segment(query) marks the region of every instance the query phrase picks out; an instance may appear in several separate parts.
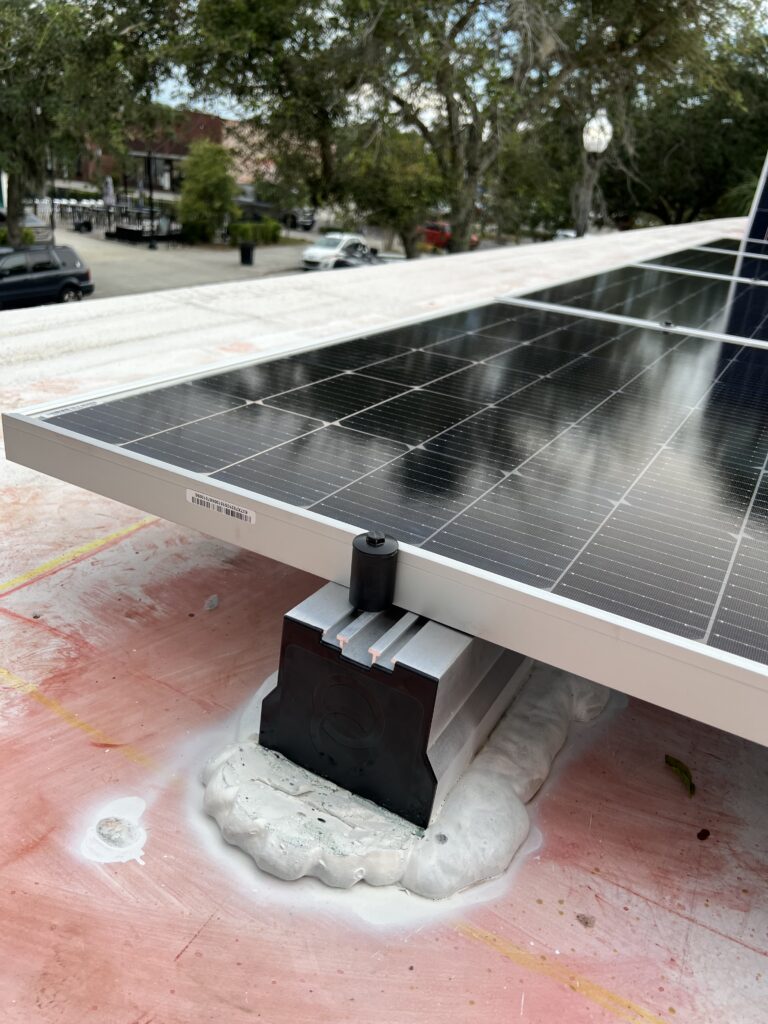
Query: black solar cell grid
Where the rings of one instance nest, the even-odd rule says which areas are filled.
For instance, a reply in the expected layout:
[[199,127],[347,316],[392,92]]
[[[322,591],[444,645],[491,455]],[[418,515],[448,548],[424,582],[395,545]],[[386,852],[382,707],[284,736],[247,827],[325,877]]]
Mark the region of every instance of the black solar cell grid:
[[[768,664],[768,481],[768,351],[525,306],[500,302],[279,359],[206,375],[200,379],[53,415],[53,424],[259,496],[276,499],[361,529],[376,528],[458,562]],[[536,292],[535,298],[603,311],[710,326],[719,322],[728,282],[641,267],[628,268]],[[733,257],[701,249],[669,256],[685,269],[719,273]]]

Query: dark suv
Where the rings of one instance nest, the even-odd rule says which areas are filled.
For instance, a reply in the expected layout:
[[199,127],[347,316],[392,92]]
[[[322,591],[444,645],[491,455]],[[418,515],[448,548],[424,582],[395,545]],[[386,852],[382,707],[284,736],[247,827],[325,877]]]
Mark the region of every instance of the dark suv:
[[0,248],[0,308],[13,305],[30,305],[56,301],[67,302],[80,300],[82,296],[91,294],[94,290],[90,271],[71,247],[62,245],[33,245],[16,250],[5,247]]

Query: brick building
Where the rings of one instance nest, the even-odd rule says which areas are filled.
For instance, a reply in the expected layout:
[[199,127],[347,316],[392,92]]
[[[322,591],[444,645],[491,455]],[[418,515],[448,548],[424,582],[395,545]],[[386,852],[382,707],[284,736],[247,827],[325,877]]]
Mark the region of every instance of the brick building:
[[183,177],[182,164],[193,142],[203,139],[219,144],[224,144],[228,133],[228,122],[218,116],[198,111],[164,108],[164,124],[150,134],[137,134],[126,141],[124,154],[116,155],[91,146],[78,161],[72,173],[57,177],[56,183],[59,188],[99,188],[106,175],[111,175],[116,193],[132,195],[149,191],[150,177],[153,191],[160,197],[172,198],[178,195]]

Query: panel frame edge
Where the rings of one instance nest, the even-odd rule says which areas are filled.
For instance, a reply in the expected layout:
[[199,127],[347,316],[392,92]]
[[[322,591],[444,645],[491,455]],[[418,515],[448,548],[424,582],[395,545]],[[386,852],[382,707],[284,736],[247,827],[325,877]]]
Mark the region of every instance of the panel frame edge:
[[[411,546],[402,544],[395,601],[400,606],[499,645],[759,743],[768,746],[768,666],[663,631]],[[133,507],[139,495],[141,510],[346,586],[349,582],[351,541],[360,529],[199,474],[176,470],[156,460],[78,435],[21,412],[3,415],[8,458],[20,464]],[[187,502],[186,490],[195,488],[253,511],[255,524],[242,523]]]

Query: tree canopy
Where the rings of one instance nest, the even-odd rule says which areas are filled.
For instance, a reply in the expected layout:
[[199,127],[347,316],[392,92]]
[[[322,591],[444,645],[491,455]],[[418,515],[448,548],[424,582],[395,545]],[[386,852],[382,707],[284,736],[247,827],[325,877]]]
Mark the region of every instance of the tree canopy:
[[[465,249],[483,197],[494,192],[501,212],[511,209],[501,179],[506,167],[517,166],[517,181],[528,179],[527,156],[539,169],[539,191],[531,179],[517,198],[516,220],[528,204],[532,216],[539,205],[561,216],[563,191],[570,193],[588,168],[580,141],[581,125],[599,107],[606,107],[616,129],[610,193],[617,194],[619,176],[624,175],[626,198],[643,177],[641,165],[651,154],[649,121],[667,116],[683,94],[692,106],[697,96],[732,92],[731,65],[739,45],[759,38],[765,0],[680,0],[674,4],[635,0],[403,0],[394,5],[370,0],[336,0],[332,4],[300,0],[240,0],[236,5],[202,0],[188,3],[181,58],[191,82],[201,95],[219,94],[234,98],[282,155],[294,154],[316,203],[345,193],[342,153],[351,128],[377,117],[403,131],[417,132],[434,162],[451,215],[454,248]],[[652,202],[648,188],[646,206],[656,214],[664,205]],[[542,130],[558,153],[542,145]]]
[[[81,147],[85,137],[117,146],[126,126],[140,121],[157,86],[171,71],[185,78],[197,97],[235,104],[263,140],[279,179],[272,183],[316,204],[353,202],[412,238],[414,217],[431,204],[445,204],[450,212],[453,249],[465,249],[477,219],[529,233],[574,221],[573,198],[598,181],[599,208],[625,224],[642,215],[669,221],[692,218],[717,209],[723,195],[754,176],[765,149],[767,0],[398,0],[236,0],[0,0],[0,164],[10,175],[9,199],[18,207],[22,188],[40,180],[51,154]],[[581,144],[581,126],[599,108],[607,108],[615,138],[605,156],[588,160]]]
[[419,228],[428,217],[431,209],[440,202],[443,196],[437,162],[419,135],[414,132],[402,132],[389,124],[360,127],[348,142],[346,159],[342,172],[347,194],[358,212],[377,225],[394,231],[400,236],[406,256],[410,258],[416,255]]
[[87,139],[101,145],[120,146],[125,127],[139,122],[160,79],[169,73],[171,57],[168,45],[176,20],[177,0],[0,0],[0,166],[8,175],[9,236],[15,244],[20,240],[18,223],[25,189],[41,186],[47,169],[56,158],[79,153]]

